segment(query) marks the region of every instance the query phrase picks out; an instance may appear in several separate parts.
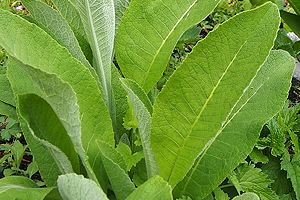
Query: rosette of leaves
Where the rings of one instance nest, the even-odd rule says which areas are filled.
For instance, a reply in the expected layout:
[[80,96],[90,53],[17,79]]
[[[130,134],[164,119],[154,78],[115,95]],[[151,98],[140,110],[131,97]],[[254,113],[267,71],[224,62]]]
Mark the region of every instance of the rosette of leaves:
[[[173,50],[182,34],[191,27],[203,20],[217,5],[219,1],[196,0],[178,1],[162,1],[139,0],[131,1],[117,28],[116,21],[120,6],[115,5],[123,1],[101,0],[64,0],[54,1],[52,7],[38,1],[23,1],[30,16],[21,17],[6,11],[0,11],[0,44],[8,53],[7,71],[2,78],[12,99],[7,99],[1,96],[1,105],[9,106],[18,117],[26,140],[43,179],[48,189],[36,189],[30,181],[16,180],[2,180],[8,194],[22,195],[37,192],[41,198],[56,195],[55,199],[170,199],[184,197],[201,200],[211,193],[247,156],[254,146],[263,125],[280,110],[286,99],[294,66],[294,60],[285,51],[271,51],[281,19],[277,7],[271,3],[267,3],[255,9],[239,14],[221,25],[196,45],[180,67],[176,70],[157,97],[151,101],[147,94],[154,90],[166,67]],[[18,193],[21,184],[26,193]],[[122,127],[126,118],[126,130]],[[116,63],[111,62],[115,56]],[[141,160],[140,152],[144,153]]]

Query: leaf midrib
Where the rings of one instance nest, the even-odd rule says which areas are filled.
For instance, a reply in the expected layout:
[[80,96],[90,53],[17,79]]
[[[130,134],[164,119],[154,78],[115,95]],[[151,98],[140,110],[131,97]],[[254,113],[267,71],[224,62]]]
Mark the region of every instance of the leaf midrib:
[[94,24],[93,25],[93,20],[92,13],[90,7],[91,6],[89,2],[89,0],[85,0],[87,6],[84,7],[86,7],[86,11],[88,16],[88,22],[91,29],[91,31],[88,31],[91,33],[93,42],[95,45],[96,55],[97,64],[96,62],[97,68],[98,73],[100,71],[102,77],[104,77],[101,80],[103,89],[105,93],[105,100],[108,101],[108,91],[107,84],[106,82],[107,78],[104,71],[103,66],[103,64],[100,51],[98,42]]
[[166,37],[161,44],[161,45],[157,51],[156,52],[150,64],[148,70],[147,68],[146,75],[144,76],[145,78],[143,80],[141,85],[144,87],[145,85],[146,80],[148,79],[150,70],[151,70],[154,63],[159,53],[160,53],[166,42],[175,30],[179,25],[184,18],[190,11],[195,5],[198,0],[195,0],[192,4],[187,10],[187,11],[183,13],[183,15],[179,18],[177,22]]
[[188,132],[187,137],[183,138],[184,140],[183,145],[181,145],[177,152],[179,152],[178,153],[174,162],[172,163],[174,163],[171,168],[171,171],[169,175],[167,180],[169,181],[172,175],[175,168],[174,166],[176,166],[182,150],[186,145],[187,141],[191,134],[195,126],[199,120],[202,115],[203,112],[206,108],[208,104],[212,98],[216,90],[219,86],[223,79],[234,62],[244,46],[247,43],[248,39],[247,39],[234,56],[230,63],[229,63],[227,67],[220,78],[219,79],[217,83],[214,87],[209,96],[203,105],[202,108],[194,121],[189,131]]

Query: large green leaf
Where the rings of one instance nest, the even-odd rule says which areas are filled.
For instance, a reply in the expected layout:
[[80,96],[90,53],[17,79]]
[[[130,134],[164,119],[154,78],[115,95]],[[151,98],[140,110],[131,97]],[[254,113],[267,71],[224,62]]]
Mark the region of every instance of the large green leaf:
[[222,25],[218,29],[211,33],[194,48],[192,53],[187,58],[180,68],[174,73],[158,97],[154,105],[152,139],[151,143],[160,171],[160,175],[174,187],[188,173],[197,157],[209,146],[217,142],[216,138],[234,106],[241,97],[255,75],[257,71],[266,59],[273,44],[280,21],[279,13],[275,4],[268,3],[263,6],[251,11],[245,12],[233,18]]
[[286,99],[288,92],[293,71],[295,66],[293,58],[286,52],[282,51],[273,51],[270,55],[267,61],[261,69],[258,74],[244,93],[235,106],[226,122],[219,129],[216,135],[202,151],[196,162],[184,180],[178,185],[177,192],[187,194],[194,196],[205,196],[225,179],[228,174],[250,153],[258,138],[262,126],[281,109]]
[[58,188],[61,195],[64,200],[108,200],[108,199],[105,194],[102,190],[96,183],[89,179],[84,178],[82,175],[70,174],[65,174],[67,175],[63,175],[59,176],[58,181]]
[[85,57],[73,32],[67,21],[61,16],[59,12],[56,11],[46,4],[35,0],[23,0],[23,3],[26,7],[30,13],[30,16],[33,20],[35,24],[36,24],[55,39],[58,43],[67,48],[72,55],[73,56],[83,63],[86,67],[90,68],[91,67],[89,63]]
[[122,19],[122,21],[119,27],[116,39],[116,52],[117,60],[125,77],[135,80],[148,93],[160,78],[166,67],[173,49],[183,33],[189,28],[202,20],[215,8],[219,1],[220,0],[190,0],[180,1],[168,0],[162,1],[140,0],[136,0],[131,2],[129,7]]
[[113,53],[115,30],[115,19],[114,4],[113,0],[76,0],[77,4],[77,8],[81,17],[85,30],[86,35],[93,52],[94,57],[95,61],[95,66],[97,73],[100,78],[101,83],[105,100],[109,107],[112,118],[115,118],[114,103],[112,94],[111,83],[111,69]]
[[1,199],[12,200],[18,199],[23,200],[31,200],[33,199],[38,200],[42,200],[54,189],[52,188],[38,188],[38,187],[35,183],[35,182],[25,177],[17,176],[11,176],[0,179],[0,193]]
[[123,78],[122,83],[124,88],[127,92],[132,104],[134,112],[135,118],[137,119],[138,123],[139,132],[143,148],[144,155],[146,163],[147,172],[148,178],[149,178],[155,175],[158,175],[158,171],[157,166],[151,147],[151,117],[152,109],[153,109],[150,101],[147,96],[141,88],[134,82],[130,80],[124,79]]
[[53,0],[50,2],[52,2],[57,10],[66,20],[69,24],[69,25],[72,29],[80,45],[82,50],[89,61],[92,62],[93,60],[92,52],[89,45],[88,41],[86,39],[83,23],[82,22],[78,11],[76,8],[74,0]]
[[135,187],[133,183],[127,173],[127,166],[125,161],[121,154],[114,148],[100,141],[98,141],[99,147],[99,149],[102,155],[103,164],[106,171],[113,190],[117,198],[117,199],[122,200],[126,199],[126,197],[130,195],[135,189]]
[[[8,64],[8,75],[13,87],[14,92],[18,96],[19,102],[18,108],[21,116],[28,124],[22,126],[23,128],[27,126],[32,130],[35,136],[48,142],[56,146],[66,154],[72,163],[74,170],[78,172],[80,167],[77,153],[78,153],[90,177],[95,179],[93,172],[87,160],[88,159],[82,145],[80,127],[81,127],[79,109],[77,103],[77,99],[74,92],[69,85],[63,82],[54,75],[50,75],[11,59]],[[40,152],[40,146],[36,150],[35,147],[36,139],[31,137],[31,133],[27,131],[24,131],[28,143],[34,155],[39,166],[43,165],[44,160],[43,157],[43,152]],[[49,165],[54,164],[48,162]],[[55,173],[51,176],[55,177]]]
[[126,200],[172,200],[172,192],[171,188],[166,181],[164,181],[161,177],[157,176],[153,177],[146,182],[135,190]]
[[281,11],[281,16],[288,26],[300,37],[300,22],[299,24],[300,19],[300,15],[293,14],[285,11]]
[[4,47],[9,54],[19,60],[26,65],[36,68],[51,74],[56,74],[61,79],[72,87],[76,95],[80,113],[81,129],[81,138],[83,147],[88,155],[90,164],[97,174],[98,178],[101,178],[100,171],[101,158],[98,152],[98,147],[95,141],[98,140],[102,140],[112,145],[114,144],[114,137],[110,117],[104,102],[102,99],[101,92],[96,81],[90,71],[77,60],[71,56],[67,49],[61,46],[45,32],[34,24],[32,24],[18,16],[6,11],[0,11],[0,45]]

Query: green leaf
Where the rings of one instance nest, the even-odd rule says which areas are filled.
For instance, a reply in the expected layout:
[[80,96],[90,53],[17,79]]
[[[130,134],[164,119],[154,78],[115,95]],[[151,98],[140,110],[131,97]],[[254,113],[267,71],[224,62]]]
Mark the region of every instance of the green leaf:
[[229,198],[227,194],[221,189],[219,187],[214,190],[214,195],[216,200],[229,200]]
[[99,186],[93,181],[89,179],[84,178],[82,175],[70,174],[65,174],[67,175],[63,175],[59,176],[57,183],[59,192],[64,200],[108,200],[108,199],[105,194]]
[[42,200],[54,189],[52,188],[38,188],[36,184],[31,180],[27,178],[19,176],[11,176],[0,179],[0,193],[1,199],[11,199],[30,200],[34,199],[37,200]]
[[[77,152],[82,161],[90,178],[94,179],[96,181],[95,175],[88,161],[88,158],[82,144],[81,126],[79,109],[76,96],[72,88],[54,75],[47,74],[39,70],[23,65],[19,62],[14,63],[13,60],[10,60],[8,71],[8,75],[13,87],[14,92],[19,98],[19,106],[18,108],[22,117],[28,122],[30,127],[38,137],[47,141],[53,144],[63,151],[68,157],[72,163],[74,169],[77,173],[80,167]],[[31,141],[28,145],[32,145],[36,141]],[[29,86],[31,87],[23,87],[23,85]],[[18,78],[22,76],[22,79]]]
[[[192,194],[194,190],[200,193],[207,194],[215,187],[222,182],[225,178],[239,163],[243,161],[252,150],[258,138],[263,125],[282,108],[286,100],[294,67],[294,60],[287,52],[281,51],[272,51],[269,57],[249,86],[240,98],[233,109],[226,123],[224,123],[215,139],[211,141],[198,158],[192,169],[187,176],[178,189]],[[197,180],[198,185],[194,186],[192,185]],[[206,183],[209,179],[210,184]],[[256,116],[255,120],[252,116]],[[206,166],[214,166],[209,168]]]
[[250,156],[252,162],[256,163],[255,164],[260,162],[261,163],[265,164],[268,163],[269,160],[267,156],[263,154],[264,153],[260,150],[256,148],[254,148],[250,154],[249,156]]
[[282,169],[286,170],[288,175],[288,179],[289,177],[291,181],[295,192],[296,194],[296,198],[299,199],[300,199],[300,179],[299,181],[300,173],[300,154],[299,152],[294,155],[293,158],[290,158],[289,154],[288,156],[288,152],[285,152],[285,153],[283,156],[281,165]]
[[241,195],[234,198],[232,199],[235,200],[260,200],[259,196],[257,196],[257,194],[249,192],[247,193],[245,193]]
[[299,0],[290,0],[288,1],[289,3],[294,9],[299,16],[300,14],[300,4]]
[[104,98],[110,110],[112,118],[116,117],[113,116],[115,111],[113,110],[114,104],[112,93],[111,84],[111,68],[113,55],[113,51],[115,31],[115,19],[114,4],[113,0],[76,0],[77,4],[77,8],[79,12],[85,30],[86,36],[88,40],[92,50],[95,61],[95,68],[97,73],[100,78],[101,83],[103,91]]
[[151,118],[152,106],[149,99],[148,98],[141,88],[133,81],[127,79],[123,79],[122,82],[124,88],[127,92],[132,104],[135,116],[136,120],[137,118],[138,124],[139,132],[143,148],[147,171],[148,178],[152,177],[153,176],[158,175],[158,171],[156,161],[155,161],[151,146]]
[[14,161],[14,168],[15,166],[18,170],[19,168],[24,155],[25,151],[27,147],[25,145],[25,147],[19,142],[21,141],[16,140],[11,148],[12,153],[13,151]]
[[102,140],[112,145],[114,144],[114,136],[108,111],[102,98],[98,83],[88,69],[80,63],[77,59],[73,58],[67,50],[59,44],[41,29],[18,16],[6,11],[0,11],[0,45],[5,48],[9,55],[19,60],[26,65],[39,69],[50,74],[56,74],[62,80],[71,86],[76,95],[79,108],[80,124],[81,138],[83,147],[89,158],[89,162],[95,171],[98,178],[100,179],[101,175],[100,165],[101,161],[97,145],[95,140]]
[[[269,3],[254,10],[242,13],[223,24],[196,45],[181,67],[177,69],[157,98],[154,107],[152,137],[152,146],[160,171],[160,175],[174,187],[181,181],[191,168],[199,154],[206,157],[207,150],[211,147],[219,149],[223,148],[221,153],[226,153],[226,157],[220,156],[219,163],[225,158],[234,158],[227,153],[231,146],[222,144],[229,136],[233,142],[243,137],[244,133],[239,130],[240,134],[227,136],[223,131],[224,122],[229,119],[233,108],[242,96],[245,89],[247,89],[251,81],[266,59],[273,44],[279,25],[280,18],[277,8],[274,4]],[[183,191],[188,188],[192,189],[196,185],[192,186],[184,187]],[[215,182],[214,185],[206,184],[206,187],[216,187]],[[201,179],[206,182],[208,177]],[[233,31],[236,34],[226,34]],[[247,103],[247,99],[246,102],[241,102],[242,105]],[[205,174],[212,176],[211,172]],[[244,158],[247,155],[239,155]],[[264,45],[260,45],[263,41]],[[224,141],[220,141],[221,137]]]
[[123,119],[127,112],[128,108],[127,94],[125,90],[123,88],[120,81],[121,76],[117,68],[113,65],[112,68],[112,85],[114,98],[115,102],[116,118],[116,132],[115,136],[116,138],[116,142],[118,143],[120,138],[126,131],[124,127],[123,126]]
[[111,184],[113,190],[117,198],[118,199],[123,200],[131,194],[135,189],[135,187],[127,173],[127,168],[126,163],[124,159],[120,153],[117,150],[110,146],[100,141],[98,141],[98,143],[99,149],[102,155],[103,163],[104,167],[106,171]]
[[90,46],[87,40],[86,41],[86,37],[83,24],[81,20],[80,16],[75,4],[74,0],[51,0],[54,5],[57,9],[58,12],[65,18],[75,35],[79,43],[82,50],[89,61],[92,62],[93,60],[92,52],[90,48]]
[[154,176],[142,185],[135,190],[126,200],[142,200],[140,199],[147,200],[172,200],[172,192],[171,188],[168,184],[168,183],[164,181],[161,177],[157,176]]
[[282,18],[286,23],[295,33],[296,34],[299,36],[300,36],[300,27],[299,23],[300,19],[300,15],[296,15],[285,11],[281,11],[280,13]]
[[278,199],[278,197],[275,192],[271,190],[270,186],[273,181],[269,179],[267,175],[261,172],[261,169],[257,168],[256,168],[252,165],[243,164],[237,168],[236,173],[235,175],[242,190],[238,192],[251,192],[255,193],[259,196],[261,200],[268,200],[272,199],[273,200]]
[[270,136],[271,142],[270,147],[272,148],[271,153],[273,156],[278,157],[276,156],[281,156],[285,150],[285,146],[286,138],[285,134],[282,129],[282,128],[279,124],[276,118],[272,118],[268,124],[268,127],[270,131]]
[[268,163],[267,164],[262,166],[261,168],[263,173],[267,174],[269,178],[269,179],[273,180],[273,183],[271,185],[272,190],[276,192],[276,194],[281,195],[291,193],[293,189],[292,188],[291,182],[287,179],[287,175],[286,171],[282,170],[281,169],[280,161],[279,158],[271,157]]
[[74,57],[84,64],[87,68],[91,68],[90,64],[85,57],[75,36],[71,28],[66,20],[61,16],[59,12],[56,11],[46,4],[35,0],[22,0],[23,3],[26,7],[30,13],[30,16],[33,20],[35,24],[36,24],[55,39],[59,44],[67,48],[72,55]]
[[0,86],[1,84],[0,91],[0,101],[10,105],[15,106],[15,101],[13,92],[11,88],[11,86],[8,79],[7,80],[6,74],[0,74]]
[[216,7],[220,0],[209,1],[205,0],[193,0],[179,1],[167,0],[162,3],[161,1],[141,0],[136,0],[131,2],[125,14],[122,19],[116,38],[116,57],[122,71],[126,78],[132,79],[142,86],[147,94],[161,77],[166,67],[173,50],[181,36],[185,31],[205,18]]
[[129,4],[129,0],[114,0],[115,13],[115,17],[116,29],[118,29],[119,24],[121,21],[121,19],[124,13],[127,8],[127,7]]
[[133,166],[137,166],[135,165],[144,158],[143,152],[142,151],[132,154],[130,147],[122,142],[120,142],[117,147],[116,149],[123,157],[126,163],[127,167],[127,171],[130,171]]
[[17,116],[15,107],[12,106],[4,102],[0,101],[0,114],[3,115],[10,117],[14,119],[17,119]]

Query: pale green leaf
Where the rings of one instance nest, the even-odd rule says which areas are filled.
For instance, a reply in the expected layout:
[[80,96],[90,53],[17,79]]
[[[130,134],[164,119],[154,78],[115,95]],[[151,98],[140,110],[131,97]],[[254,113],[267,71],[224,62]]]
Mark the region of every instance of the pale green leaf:
[[132,193],[135,189],[135,187],[133,183],[127,173],[127,168],[126,163],[124,159],[120,153],[117,150],[110,146],[102,142],[98,141],[98,143],[99,149],[102,155],[103,164],[106,171],[113,190],[117,198],[118,199],[123,200]]
[[115,19],[114,4],[113,0],[76,0],[77,4],[77,8],[79,12],[85,30],[86,36],[92,49],[95,61],[95,68],[97,73],[100,78],[101,83],[105,100],[110,110],[112,116],[114,115],[113,104],[114,104],[112,96],[111,81],[111,67],[112,63],[114,42],[115,30]]
[[67,175],[63,175],[59,176],[57,183],[58,183],[58,188],[59,192],[64,200],[108,200],[108,199],[105,194],[99,186],[93,181],[89,179],[84,178],[82,175],[70,174],[65,174]]
[[[205,148],[185,179],[178,188],[178,192],[188,193],[201,196],[200,194],[206,195],[224,180],[231,171],[250,154],[258,138],[263,125],[279,111],[285,103],[290,85],[292,75],[295,65],[294,60],[287,52],[281,51],[272,51],[268,59],[236,104],[226,123],[223,124],[215,138]],[[194,184],[196,180],[197,184]]]
[[[226,22],[197,44],[181,66],[173,75],[156,100],[154,107],[152,137],[152,147],[160,171],[160,175],[174,187],[181,181],[191,168],[198,156],[202,153],[206,158],[206,150],[212,146],[221,146],[225,149],[218,148],[222,153],[226,153],[226,157],[217,155],[216,159],[220,162],[225,158],[237,158],[227,154],[229,145],[223,145],[225,138],[230,137],[234,142],[244,136],[222,134],[222,127],[231,114],[232,110],[245,91],[270,52],[279,26],[280,19],[278,9],[274,4],[269,3],[257,9],[241,13]],[[202,185],[202,180],[207,182],[207,178],[196,179],[198,184],[190,183],[195,186],[184,186],[183,192],[187,189]],[[204,191],[206,187],[216,187],[210,178],[209,184],[205,184]],[[213,179],[212,173],[204,172],[208,176]],[[239,130],[239,134],[246,134]],[[217,169],[222,170],[222,165]],[[198,189],[194,192],[202,191]],[[239,155],[244,157],[247,155]]]
[[115,17],[116,29],[118,29],[119,24],[124,13],[126,9],[129,4],[129,1],[131,0],[114,0],[115,13]]
[[300,1],[298,0],[290,0],[288,1],[289,3],[294,9],[299,16],[300,14]]
[[257,194],[249,192],[247,193],[245,193],[241,195],[234,198],[232,199],[235,200],[260,200],[259,196],[257,196]]
[[170,186],[167,182],[165,182],[162,178],[158,176],[155,176],[153,177],[147,181],[142,185],[135,190],[126,200],[172,200],[172,190]]
[[148,178],[149,178],[155,175],[158,175],[158,171],[157,166],[151,147],[151,140],[150,142],[151,136],[151,118],[152,106],[149,99],[143,91],[136,83],[132,81],[127,79],[123,79],[122,84],[124,88],[127,92],[132,104],[135,116],[138,122],[138,128],[143,148],[147,171]]
[[90,46],[87,40],[86,41],[86,37],[83,24],[80,17],[79,13],[76,7],[76,2],[73,1],[75,0],[52,0],[52,2],[56,8],[59,13],[65,18],[75,35],[79,43],[82,50],[89,61],[92,62],[93,60],[92,56],[93,58],[92,52],[90,48]]
[[198,23],[206,17],[217,5],[220,0],[189,0],[179,1],[167,0],[163,1],[141,0],[136,0],[131,2],[125,14],[119,27],[116,39],[116,57],[122,72],[126,78],[132,79],[142,86],[147,94],[161,77],[166,67],[172,52],[178,41],[183,33],[192,26]]
[[71,54],[81,62],[88,68],[92,68],[85,57],[73,32],[67,21],[61,16],[59,12],[56,11],[49,6],[45,3],[34,0],[23,0],[23,3],[26,7],[30,13],[30,16],[33,20],[35,24],[36,24],[55,39],[58,43],[67,48]]
[[249,156],[251,159],[251,161],[255,163],[255,164],[260,162],[260,163],[264,164],[268,163],[269,159],[266,155],[264,155],[262,151],[256,148],[254,148],[250,154]]
[[98,83],[88,69],[80,63],[77,59],[73,58],[67,50],[59,44],[41,29],[18,16],[6,11],[0,11],[0,45],[5,48],[9,55],[19,60],[26,65],[36,68],[51,74],[56,74],[61,79],[72,87],[76,95],[79,109],[81,128],[80,126],[82,144],[89,158],[89,162],[94,170],[98,178],[101,177],[100,173],[101,161],[97,145],[95,141],[98,140],[102,140],[112,145],[114,144],[114,136],[108,111],[102,98]]
[[300,199],[300,179],[299,181],[300,173],[300,154],[299,152],[294,155],[291,159],[287,152],[283,155],[283,159],[281,165],[282,169],[286,170],[288,175],[288,179],[289,177],[291,181],[295,192],[296,194],[296,198],[299,199]]
[[38,200],[42,200],[54,189],[52,188],[38,188],[36,184],[31,180],[27,178],[19,176],[11,176],[0,179],[0,193],[1,199],[12,200],[18,200],[16,199],[25,200],[33,200],[31,199]]

